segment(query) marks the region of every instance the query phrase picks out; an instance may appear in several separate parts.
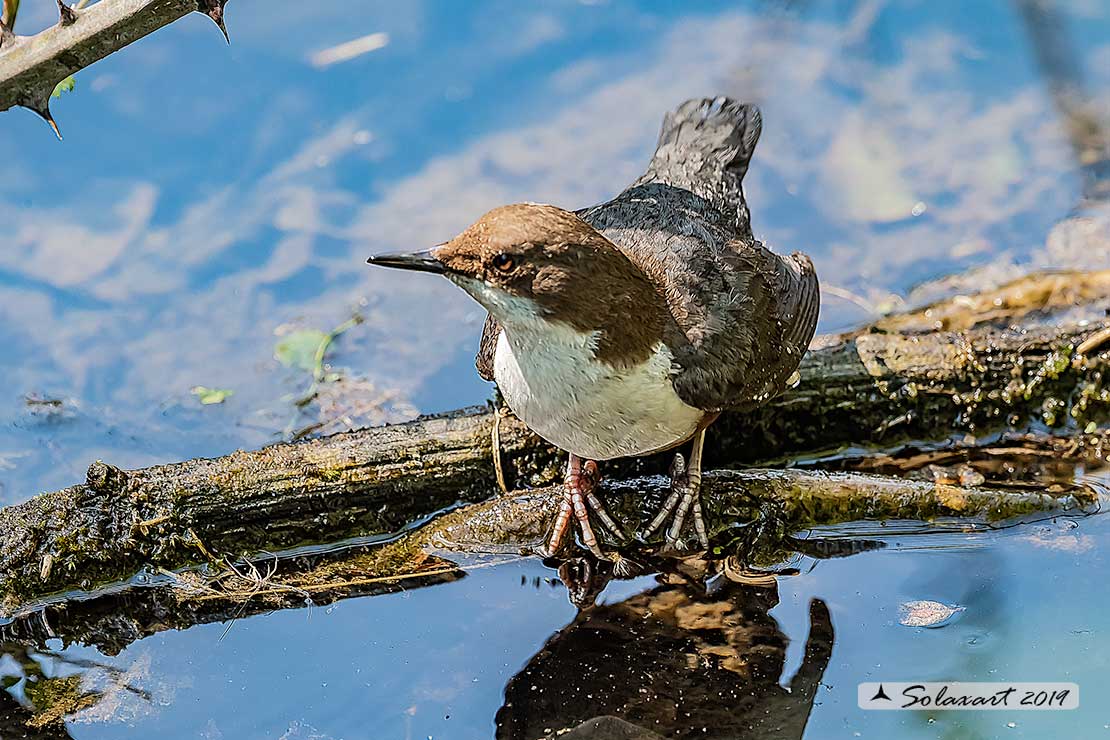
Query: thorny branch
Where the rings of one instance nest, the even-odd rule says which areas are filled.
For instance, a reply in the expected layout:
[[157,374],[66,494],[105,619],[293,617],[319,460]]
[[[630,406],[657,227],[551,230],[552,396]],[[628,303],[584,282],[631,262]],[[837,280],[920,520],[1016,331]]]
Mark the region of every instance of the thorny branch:
[[224,17],[225,0],[102,0],[88,7],[70,7],[58,0],[59,20],[57,24],[33,36],[16,36],[13,29],[20,0],[4,0],[3,20],[0,24],[0,112],[18,105],[32,110],[48,122],[60,139],[60,133],[49,109],[50,96],[57,84],[70,75],[191,12],[202,12],[213,20],[227,39]]

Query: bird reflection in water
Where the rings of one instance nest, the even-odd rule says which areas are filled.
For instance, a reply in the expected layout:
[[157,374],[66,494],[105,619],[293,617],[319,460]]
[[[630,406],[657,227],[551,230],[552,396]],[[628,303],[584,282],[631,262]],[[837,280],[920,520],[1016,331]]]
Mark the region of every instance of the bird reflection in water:
[[661,738],[801,738],[832,650],[834,631],[826,604],[815,598],[809,608],[810,628],[801,665],[788,681],[783,675],[788,639],[770,613],[778,602],[777,574],[748,569],[735,554],[721,559],[701,555],[653,560],[651,566],[659,569],[654,587],[617,603],[594,605],[613,575],[612,563],[585,555],[560,562],[558,572],[579,612],[571,623],[556,633],[506,686],[505,701],[496,718],[498,740],[532,740],[536,738],[654,740]]

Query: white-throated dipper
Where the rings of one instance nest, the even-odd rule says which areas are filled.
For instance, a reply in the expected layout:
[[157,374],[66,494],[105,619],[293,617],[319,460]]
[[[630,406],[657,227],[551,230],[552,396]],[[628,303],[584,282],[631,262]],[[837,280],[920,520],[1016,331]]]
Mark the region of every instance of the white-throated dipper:
[[668,546],[681,547],[684,524],[691,513],[700,546],[709,547],[700,498],[702,455],[706,427],[725,409],[752,409],[784,391],[814,334],[819,308],[819,286],[811,260],[801,253],[780,257],[753,238],[741,184],[762,127],[758,108],[719,98],[687,101],[665,118],[657,149],[643,177],[611,201],[573,213],[548,205],[525,203],[495,208],[453,239],[428,251],[370,257],[370,264],[443,274],[489,311],[476,362],[479,375],[496,383],[510,409],[538,435],[569,453],[563,501],[547,544],[548,555],[558,551],[572,516],[579,522],[584,546],[603,557],[589,520],[589,511],[619,540],[623,534],[596,496],[597,460],[646,455],[693,441],[688,465],[678,454],[672,467],[672,494],[641,536],[648,537],[673,516],[665,535]]

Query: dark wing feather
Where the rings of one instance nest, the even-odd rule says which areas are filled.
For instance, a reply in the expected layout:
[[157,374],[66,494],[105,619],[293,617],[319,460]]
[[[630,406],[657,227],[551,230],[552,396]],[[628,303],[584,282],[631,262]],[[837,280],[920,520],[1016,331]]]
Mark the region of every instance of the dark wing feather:
[[819,285],[813,265],[808,256],[798,253],[783,258],[757,242],[732,244],[737,258],[723,260],[720,268],[732,291],[725,310],[710,326],[686,327],[686,335],[696,338],[676,354],[677,370],[673,382],[677,393],[686,403],[702,409],[754,408],[784,391],[815,333],[819,310]]
[[496,346],[501,329],[500,325],[492,315],[487,314],[475,362],[478,373],[485,381],[494,381],[494,358]]
[[675,321],[666,340],[675,356],[674,387],[686,403],[708,410],[754,406],[784,390],[815,331],[819,305],[819,288],[811,260],[802,254],[782,258],[752,237],[742,183],[761,130],[759,109],[720,98],[688,101],[666,117],[656,153],[644,177],[613,200],[578,214],[612,241],[658,286]]
[[701,199],[684,190],[657,183],[632,188],[615,201],[582,214],[636,264],[661,291],[674,321],[664,338],[674,356],[673,383],[677,393],[687,404],[707,410],[750,407],[780,393],[797,367],[815,331],[819,307],[819,288],[812,262],[804,255],[780,256],[750,237],[736,235],[713,221],[713,210]]

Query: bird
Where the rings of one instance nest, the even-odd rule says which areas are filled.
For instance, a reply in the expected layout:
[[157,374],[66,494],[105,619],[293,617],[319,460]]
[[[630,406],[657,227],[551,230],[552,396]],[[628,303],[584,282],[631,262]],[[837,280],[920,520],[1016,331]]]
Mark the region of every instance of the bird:
[[759,107],[723,97],[688,100],[665,116],[656,150],[644,174],[612,200],[573,212],[553,205],[525,202],[495,207],[455,237],[429,250],[372,255],[370,265],[442,274],[488,310],[475,364],[481,378],[495,382],[506,404],[532,431],[568,454],[559,510],[540,554],[555,555],[563,548],[572,520],[577,522],[582,544],[597,557],[605,558],[590,517],[618,543],[628,538],[599,498],[599,461],[648,455],[691,444],[688,460],[680,452],[672,459],[670,492],[656,516],[636,535],[645,542],[663,528],[666,548],[685,550],[690,518],[700,548],[710,545],[701,499],[703,452],[707,429],[725,409],[751,410],[781,394],[791,383],[816,330],[821,294],[814,264],[804,253],[778,254],[754,238],[742,184],[763,127]]

